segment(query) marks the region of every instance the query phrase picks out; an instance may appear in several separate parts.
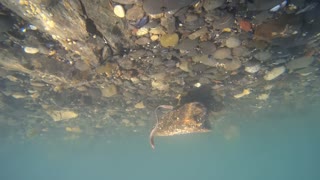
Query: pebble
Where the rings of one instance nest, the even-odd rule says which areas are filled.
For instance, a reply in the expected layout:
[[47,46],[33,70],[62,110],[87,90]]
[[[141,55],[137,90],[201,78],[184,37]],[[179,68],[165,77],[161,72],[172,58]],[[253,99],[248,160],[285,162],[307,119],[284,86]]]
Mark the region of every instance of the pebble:
[[269,94],[263,93],[264,94],[260,94],[256,99],[260,100],[264,100],[264,101],[268,99],[269,98]]
[[245,66],[245,71],[249,73],[255,73],[259,71],[261,67],[260,63],[255,61],[254,61],[247,63]]
[[143,27],[139,29],[138,30],[136,33],[137,36],[143,36],[147,34],[148,34],[149,30],[146,28]]
[[286,68],[283,66],[279,66],[281,67],[276,67],[274,68],[270,71],[265,74],[264,79],[268,81],[272,80],[276,78],[285,72]]
[[159,36],[157,35],[151,35],[150,39],[151,41],[155,41],[159,39]]
[[162,36],[161,36],[160,40],[160,44],[164,47],[166,48],[171,47],[173,47],[177,45],[179,40],[179,37],[177,33],[172,33],[174,34],[166,34]]
[[313,63],[314,59],[311,55],[311,57],[303,56],[305,57],[302,57],[294,59],[287,63],[286,67],[291,71],[293,71],[299,69],[308,67],[309,65]]
[[230,60],[224,59],[220,60],[218,60],[219,64],[221,64],[224,68],[225,70],[229,71],[233,71],[239,69],[241,66],[241,61],[237,59]]
[[184,60],[185,61],[181,61],[181,62],[177,64],[177,68],[178,67],[182,70],[186,72],[191,72],[190,67],[190,63],[189,62]]
[[193,31],[199,28],[199,27],[203,27],[205,24],[205,22],[203,17],[199,17],[196,15],[192,14],[188,14],[184,20],[181,22],[184,22],[183,26],[184,24],[185,29]]
[[231,50],[227,48],[221,48],[217,49],[213,55],[214,58],[217,59],[230,59],[232,58],[231,54]]
[[270,52],[266,51],[261,51],[259,52],[254,55],[254,59],[255,58],[260,61],[264,62],[270,60],[272,55]]
[[39,49],[38,48],[30,47],[24,47],[24,51],[29,54],[35,54],[39,52]]
[[193,40],[208,33],[208,31],[207,27],[203,27],[198,30],[194,32],[187,37],[192,40]]
[[199,44],[199,48],[201,49],[202,54],[213,55],[217,48],[216,47],[214,43],[209,41],[205,41],[207,42],[202,42]]
[[151,83],[151,84],[153,88],[161,91],[165,91],[169,90],[169,84],[163,83],[165,82],[153,80]]
[[176,30],[176,24],[175,17],[171,16],[167,17],[162,17],[161,20],[161,25],[166,28],[168,34],[174,33]]
[[101,93],[103,97],[111,97],[117,94],[117,87],[114,85],[109,85],[109,86],[102,88],[100,88]]
[[114,14],[119,17],[122,18],[126,17],[125,16],[125,11],[122,5],[117,5],[115,6],[114,7]]
[[181,40],[179,44],[177,45],[176,49],[182,50],[185,51],[190,51],[194,50],[197,46],[198,45],[198,41],[196,40],[192,40],[188,38]]
[[27,97],[25,94],[17,92],[15,92],[10,95],[16,99],[22,99]]
[[199,55],[192,57],[192,59],[195,63],[196,62],[209,66],[214,67],[218,67],[216,66],[220,63],[218,61],[212,58],[209,58],[208,55]]
[[78,114],[76,112],[68,110],[54,111],[49,110],[45,112],[53,119],[53,120],[57,122],[58,121],[67,120],[78,117]]
[[245,47],[239,46],[241,47],[237,47],[232,49],[232,55],[238,57],[246,57],[250,55],[250,51]]
[[141,102],[140,102],[134,105],[136,106],[133,106],[137,109],[144,109],[145,107],[144,103],[143,102],[142,100]]
[[135,41],[136,44],[141,45],[145,45],[149,43],[150,43],[150,39],[146,37],[142,37],[138,39]]
[[238,94],[234,95],[234,98],[238,99],[239,98],[243,97],[250,94],[251,93],[250,89],[244,89],[243,92]]
[[241,45],[241,42],[238,38],[234,37],[229,37],[226,41],[226,46],[229,48],[235,48]]
[[144,17],[144,12],[142,8],[142,7],[136,5],[134,6],[127,11],[126,18],[127,19],[131,21],[136,21]]

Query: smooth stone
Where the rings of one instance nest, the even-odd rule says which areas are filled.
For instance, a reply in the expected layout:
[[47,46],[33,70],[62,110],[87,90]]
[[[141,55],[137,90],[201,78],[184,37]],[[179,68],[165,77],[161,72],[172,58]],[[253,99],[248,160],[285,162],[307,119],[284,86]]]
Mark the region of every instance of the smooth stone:
[[144,103],[143,102],[142,100],[141,102],[140,102],[134,105],[136,106],[133,106],[137,109],[144,109],[145,107]]
[[127,19],[131,21],[135,21],[140,19],[144,17],[144,12],[142,8],[142,7],[136,5],[134,6],[127,11],[126,18]]
[[248,62],[245,66],[245,71],[249,73],[255,73],[259,71],[261,67],[260,63],[255,61],[253,62]]
[[146,28],[143,27],[139,29],[138,30],[136,33],[137,36],[143,36],[147,34],[148,34],[149,30]]
[[268,81],[272,80],[278,77],[285,72],[286,68],[283,66],[279,66],[281,67],[276,67],[274,68],[270,71],[265,74],[264,79]]
[[118,5],[117,4],[114,8],[114,14],[119,17],[122,18],[126,17],[125,16],[125,11],[123,7],[124,6]]
[[266,51],[261,51],[257,53],[254,55],[254,59],[255,58],[260,61],[264,62],[270,60],[272,56],[272,54],[270,52]]
[[149,43],[150,43],[150,39],[146,37],[142,37],[138,39],[135,41],[136,44],[141,45],[145,45]]
[[250,51],[245,47],[240,46],[240,47],[233,48],[232,51],[232,55],[238,57],[245,57],[250,55]]
[[241,42],[238,38],[234,37],[229,37],[226,41],[226,46],[229,48],[235,48],[241,45]]
[[241,61],[237,59],[230,60],[224,59],[222,60],[218,60],[219,64],[221,64],[224,68],[225,70],[229,71],[233,71],[239,69],[241,66]]
[[216,59],[230,59],[232,58],[231,54],[231,50],[227,48],[220,48],[218,49],[214,52],[213,57]]
[[39,49],[38,48],[30,47],[24,47],[24,51],[29,54],[35,54],[39,52]]
[[188,61],[184,60],[185,61],[181,61],[177,66],[178,67],[182,70],[186,72],[191,72],[190,67],[190,63]]
[[161,36],[160,40],[160,44],[164,47],[166,48],[171,47],[173,47],[177,45],[179,40],[179,37],[177,33],[173,33],[175,34],[166,34],[162,36]]
[[176,49],[187,51],[191,51],[195,49],[196,48],[198,44],[198,40],[193,40],[186,38],[188,39],[185,39],[181,40],[179,44],[176,47]]
[[202,28],[194,32],[187,37],[192,40],[193,40],[208,33],[208,29],[206,27],[202,27]]
[[110,85],[104,88],[100,88],[101,93],[103,97],[111,97],[117,94],[117,87],[114,85]]
[[314,59],[311,55],[310,57],[305,56],[303,57],[297,58],[292,60],[286,64],[286,67],[291,71],[293,71],[299,69],[308,67],[309,65],[313,63]]
[[199,55],[192,57],[192,59],[195,63],[196,62],[212,67],[217,67],[219,63],[218,61],[213,58],[209,58],[208,55]]
[[203,53],[201,54],[213,55],[217,48],[216,47],[214,43],[209,41],[205,41],[207,42],[201,42],[199,45],[200,51]]
[[171,16],[169,17],[165,17],[161,18],[161,25],[166,28],[168,34],[174,33],[176,30],[176,24],[175,17]]

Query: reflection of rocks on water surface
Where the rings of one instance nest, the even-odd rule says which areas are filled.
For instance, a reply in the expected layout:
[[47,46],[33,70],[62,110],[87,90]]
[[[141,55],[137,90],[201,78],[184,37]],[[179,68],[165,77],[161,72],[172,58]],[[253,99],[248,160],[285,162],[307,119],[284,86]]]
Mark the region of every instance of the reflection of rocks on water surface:
[[[161,104],[170,104],[174,106],[207,98],[213,101],[206,104],[209,116],[221,116],[231,111],[255,112],[277,106],[294,103],[302,104],[311,99],[315,102],[319,95],[319,40],[320,22],[317,18],[319,3],[313,9],[310,1],[293,1],[290,6],[286,5],[275,11],[274,7],[283,1],[231,1],[206,1],[187,0],[177,3],[173,1],[150,1],[115,0],[102,5],[97,1],[79,3],[71,0],[67,7],[62,4],[51,4],[49,9],[44,9],[35,2],[28,4],[21,3],[17,5],[7,0],[1,0],[0,13],[0,23],[3,27],[0,36],[1,57],[0,62],[1,85],[0,106],[1,114],[8,122],[0,121],[7,127],[28,127],[27,133],[20,133],[30,138],[58,129],[72,133],[93,135],[114,134],[121,130],[132,132],[145,132],[154,124],[155,120],[152,115],[153,109]],[[21,113],[20,117],[14,116],[17,112]],[[68,15],[59,12],[73,12]],[[36,123],[29,119],[37,119]],[[158,6],[156,3],[166,3]],[[214,118],[208,118],[214,123]],[[28,117],[24,121],[21,117]],[[41,126],[33,128],[36,124]]]

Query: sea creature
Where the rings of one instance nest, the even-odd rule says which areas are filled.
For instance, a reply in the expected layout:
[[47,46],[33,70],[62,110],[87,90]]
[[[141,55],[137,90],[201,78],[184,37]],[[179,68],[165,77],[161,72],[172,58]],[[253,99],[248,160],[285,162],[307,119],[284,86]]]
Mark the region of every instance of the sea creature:
[[158,105],[160,106],[156,107],[154,111],[155,115],[157,121],[155,126],[151,131],[149,136],[150,144],[153,150],[154,148],[155,150],[154,139],[154,135],[157,130],[159,124],[159,120],[157,112],[159,108],[161,108],[171,110],[173,109],[173,106],[169,105]]
[[[156,118],[157,122],[154,128],[151,130],[149,138],[151,147],[154,149],[155,148],[154,141],[154,136],[172,136],[186,134],[210,132],[210,124],[207,119],[206,112],[207,112],[206,107],[202,104],[198,102],[192,102],[183,105],[173,110],[173,106],[167,105],[161,105],[157,107],[154,111]],[[159,108],[171,110],[160,117],[159,118],[157,113]]]

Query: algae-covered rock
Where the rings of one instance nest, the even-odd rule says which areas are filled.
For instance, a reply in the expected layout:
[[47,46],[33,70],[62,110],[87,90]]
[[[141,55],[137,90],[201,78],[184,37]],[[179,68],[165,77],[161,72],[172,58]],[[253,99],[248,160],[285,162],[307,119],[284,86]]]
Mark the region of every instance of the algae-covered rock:
[[160,43],[163,47],[167,48],[170,47],[174,47],[178,44],[179,38],[178,34],[174,33],[172,34],[167,34],[163,35],[160,39]]

